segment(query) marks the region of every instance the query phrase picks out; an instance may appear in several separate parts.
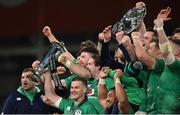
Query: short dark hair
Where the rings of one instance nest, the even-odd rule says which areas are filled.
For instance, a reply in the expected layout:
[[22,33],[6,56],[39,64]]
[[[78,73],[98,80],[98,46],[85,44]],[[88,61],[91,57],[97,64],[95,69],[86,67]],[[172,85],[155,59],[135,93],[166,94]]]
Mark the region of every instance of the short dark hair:
[[149,27],[145,30],[148,31],[149,31],[153,33],[153,39],[151,40],[157,40],[158,39],[158,35],[156,30],[155,30],[151,27]]
[[72,83],[74,81],[81,81],[83,85],[87,88],[87,84],[86,80],[80,77],[76,77],[72,79]]
[[86,52],[89,53],[93,55],[98,55],[99,53],[97,49],[98,48],[92,47],[87,47],[82,49],[81,49],[78,54],[79,56],[82,52]]
[[89,40],[85,40],[87,41],[82,42],[80,48],[81,49],[87,47],[92,47],[96,48],[97,47],[95,43]]
[[24,68],[22,72],[24,73],[25,72],[30,72],[28,71],[33,72],[34,72],[33,68],[27,67],[29,68]]
[[93,55],[92,58],[94,59],[95,65],[95,66],[99,66],[101,63],[101,57],[98,55]]

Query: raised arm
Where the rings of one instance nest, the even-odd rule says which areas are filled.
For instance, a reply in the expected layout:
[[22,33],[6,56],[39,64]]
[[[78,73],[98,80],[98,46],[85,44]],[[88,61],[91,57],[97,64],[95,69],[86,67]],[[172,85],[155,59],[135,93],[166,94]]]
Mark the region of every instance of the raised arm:
[[[58,39],[53,35],[49,26],[45,26],[42,31],[43,33],[48,39],[50,43],[56,42],[59,43]],[[75,59],[73,55],[65,48],[67,47],[64,47],[64,48],[66,52],[66,54],[69,60],[73,61]]]
[[[146,27],[144,21],[142,21],[138,28],[136,30],[142,34],[140,35],[144,35],[146,31]],[[137,2],[136,4],[136,8],[141,8],[145,6],[145,3],[143,2]]]
[[48,72],[46,72],[43,74],[45,83],[44,85],[45,95],[44,100],[47,104],[51,104],[50,105],[58,108],[60,103],[62,99],[62,97],[58,96],[55,92],[55,90],[51,79],[51,75],[50,72],[46,71]]
[[115,88],[116,96],[118,101],[118,105],[119,111],[123,113],[124,114],[128,114],[128,111],[130,107],[128,103],[128,99],[124,88],[123,89],[123,85],[121,83],[120,79],[123,75],[122,71],[119,69],[117,69],[115,74],[114,77]]
[[140,33],[138,32],[132,32],[131,37],[134,43],[135,48],[135,52],[138,59],[147,66],[148,69],[153,69],[155,65],[155,59],[152,57],[147,53],[142,45],[142,44],[140,40]]
[[158,35],[159,40],[159,44],[160,50],[163,55],[164,60],[166,65],[170,65],[171,64],[175,61],[175,57],[173,53],[171,45],[164,31],[163,26],[163,21],[160,17],[159,19],[155,19],[154,21],[154,25],[155,24]]
[[[118,43],[118,49],[119,47],[122,52],[126,61],[129,62],[131,61],[131,57],[130,57],[129,53],[126,48],[123,44],[122,41],[124,37],[124,32],[120,32],[116,33],[116,40]],[[125,42],[124,40],[123,42]]]
[[54,35],[53,35],[49,26],[45,26],[42,31],[43,33],[48,39],[50,43],[56,42],[60,43],[59,42]]
[[65,65],[71,72],[76,74],[80,77],[85,78],[91,78],[91,73],[85,68],[78,64],[71,63],[73,62],[69,60],[68,59],[66,56],[67,55],[60,55],[58,59],[58,61]]
[[106,87],[106,83],[105,79],[107,76],[109,69],[108,67],[103,67],[100,72],[99,75],[98,90],[98,95],[99,101],[102,106],[104,109],[105,111],[108,107],[108,106],[106,102],[108,92]]

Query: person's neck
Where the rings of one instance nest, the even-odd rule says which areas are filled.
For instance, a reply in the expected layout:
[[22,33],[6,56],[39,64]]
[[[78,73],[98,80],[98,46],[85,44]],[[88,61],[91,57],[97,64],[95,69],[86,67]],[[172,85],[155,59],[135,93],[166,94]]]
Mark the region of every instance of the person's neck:
[[30,93],[31,92],[35,92],[36,90],[36,88],[34,87],[30,89],[25,89],[27,90],[24,89],[25,92],[29,92]]
[[100,71],[98,70],[97,70],[94,75],[94,77],[97,81],[99,79],[99,75]]
[[74,100],[74,102],[77,106],[78,105],[85,99],[85,96],[82,96],[82,97],[76,100]]

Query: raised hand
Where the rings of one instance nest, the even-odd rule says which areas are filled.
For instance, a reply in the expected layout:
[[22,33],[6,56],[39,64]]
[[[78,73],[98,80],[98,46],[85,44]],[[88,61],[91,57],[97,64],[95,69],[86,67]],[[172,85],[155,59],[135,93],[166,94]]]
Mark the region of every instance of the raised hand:
[[56,69],[58,74],[60,74],[60,75],[66,72],[66,71],[65,67],[61,66],[58,66]]
[[122,43],[124,47],[131,47],[132,44],[131,43],[130,37],[126,35],[125,35],[122,40],[121,43]]
[[109,71],[109,67],[102,67],[102,68],[99,74],[99,77],[104,79],[105,78],[107,77]]
[[164,19],[158,18],[154,20],[154,26],[157,28],[162,28],[163,26],[163,20]]
[[121,42],[124,36],[124,32],[121,31],[121,32],[116,33],[116,40],[120,45],[121,43]]
[[171,12],[171,8],[169,7],[165,8],[167,9],[162,9],[159,13],[157,17],[157,19],[162,19],[163,21],[167,21],[172,19],[168,17]]
[[134,41],[134,39],[139,39],[140,37],[140,33],[138,32],[133,32],[131,33],[131,37]]
[[37,60],[32,63],[32,67],[33,69],[37,69],[39,67],[40,63],[40,62],[41,61]]
[[42,31],[43,33],[46,37],[50,37],[52,34],[51,30],[49,26],[45,26]]
[[113,26],[109,25],[111,26],[107,26],[103,31],[104,37],[104,42],[106,42],[110,41],[111,37],[111,27]]
[[63,52],[58,58],[58,62],[60,62],[65,65],[67,61],[67,57]]
[[120,79],[123,75],[123,71],[122,73],[121,69],[116,69],[116,72],[114,76],[114,79]]
[[104,34],[103,33],[99,33],[98,37],[98,41],[101,42],[104,40]]
[[42,31],[45,36],[47,37],[50,42],[50,43],[57,42],[58,43],[59,42],[54,35],[53,35],[49,26],[45,26]]
[[145,6],[145,3],[143,2],[137,2],[136,4],[136,8],[141,8]]
[[53,106],[55,104],[53,103],[52,102],[46,95],[44,96],[42,96],[42,98],[43,102],[44,102],[49,105]]

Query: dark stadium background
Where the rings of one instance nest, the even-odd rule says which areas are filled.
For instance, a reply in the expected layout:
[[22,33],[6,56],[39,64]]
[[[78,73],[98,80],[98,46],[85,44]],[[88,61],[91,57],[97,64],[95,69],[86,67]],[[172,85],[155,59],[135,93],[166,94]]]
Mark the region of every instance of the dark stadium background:
[[[57,38],[61,38],[65,43],[67,48],[75,55],[79,47],[79,44],[83,41],[89,39],[97,43],[98,32],[102,31],[106,26],[111,24],[118,19],[120,19],[126,11],[133,7],[138,0],[0,0],[0,63],[0,113],[6,97],[20,85],[20,78],[21,72],[23,68],[31,66],[31,63],[36,59],[41,59],[44,53],[47,49],[49,45],[48,41],[41,33],[42,29],[45,25],[49,25]],[[172,20],[165,24],[165,29],[168,35],[171,35],[174,28],[179,27],[180,25],[180,13],[179,0],[143,0],[146,4],[148,13],[145,18],[145,24],[148,26],[153,26],[153,21],[160,10],[169,6],[173,9],[171,14]]]

